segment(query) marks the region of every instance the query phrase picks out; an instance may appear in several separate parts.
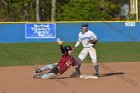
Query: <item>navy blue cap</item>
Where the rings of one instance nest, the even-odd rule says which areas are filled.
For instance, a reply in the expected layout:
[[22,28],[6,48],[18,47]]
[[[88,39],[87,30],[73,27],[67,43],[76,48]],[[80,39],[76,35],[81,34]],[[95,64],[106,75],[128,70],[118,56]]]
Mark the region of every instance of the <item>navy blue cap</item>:
[[74,50],[69,46],[65,46],[64,48],[66,52],[67,54],[69,50]]
[[85,22],[81,24],[81,27],[88,27],[88,23]]

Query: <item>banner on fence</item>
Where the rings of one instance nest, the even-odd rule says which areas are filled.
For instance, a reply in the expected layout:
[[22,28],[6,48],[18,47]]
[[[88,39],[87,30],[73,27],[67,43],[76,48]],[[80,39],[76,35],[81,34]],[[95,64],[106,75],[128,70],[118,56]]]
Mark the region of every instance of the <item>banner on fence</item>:
[[35,39],[35,38],[39,39],[44,38],[56,38],[56,24],[25,24],[25,38]]

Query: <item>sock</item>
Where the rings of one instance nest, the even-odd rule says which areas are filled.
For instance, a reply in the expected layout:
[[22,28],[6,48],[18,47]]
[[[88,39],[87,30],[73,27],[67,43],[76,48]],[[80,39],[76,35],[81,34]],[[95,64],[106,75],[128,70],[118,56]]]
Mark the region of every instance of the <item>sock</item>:
[[96,64],[95,69],[96,73],[100,73],[97,71],[99,70],[99,66],[97,65]]

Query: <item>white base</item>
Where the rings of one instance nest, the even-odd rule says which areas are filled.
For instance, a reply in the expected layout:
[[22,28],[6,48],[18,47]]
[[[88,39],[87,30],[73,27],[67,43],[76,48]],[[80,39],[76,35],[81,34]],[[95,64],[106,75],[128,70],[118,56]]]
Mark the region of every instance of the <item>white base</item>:
[[89,75],[80,75],[80,78],[83,79],[98,79],[98,77],[97,76]]

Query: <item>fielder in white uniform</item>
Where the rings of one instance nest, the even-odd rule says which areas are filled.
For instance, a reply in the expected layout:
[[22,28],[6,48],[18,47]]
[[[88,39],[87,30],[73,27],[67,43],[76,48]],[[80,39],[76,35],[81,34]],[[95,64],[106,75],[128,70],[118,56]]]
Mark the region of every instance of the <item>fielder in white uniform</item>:
[[80,68],[82,62],[86,57],[88,54],[88,52],[90,56],[94,65],[96,73],[95,75],[99,77],[99,73],[98,71],[99,67],[97,61],[97,57],[96,52],[95,45],[98,41],[98,38],[93,31],[88,30],[88,24],[86,23],[82,23],[82,30],[79,34],[79,38],[76,44],[75,43],[75,47],[72,49],[76,49],[79,45],[81,43],[82,43],[83,49],[79,55],[77,60],[79,65],[79,69],[78,67],[77,70],[70,76],[74,77],[72,76],[77,76],[81,75]]

